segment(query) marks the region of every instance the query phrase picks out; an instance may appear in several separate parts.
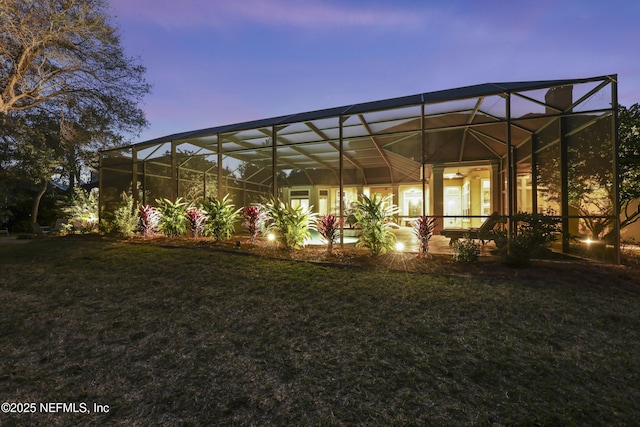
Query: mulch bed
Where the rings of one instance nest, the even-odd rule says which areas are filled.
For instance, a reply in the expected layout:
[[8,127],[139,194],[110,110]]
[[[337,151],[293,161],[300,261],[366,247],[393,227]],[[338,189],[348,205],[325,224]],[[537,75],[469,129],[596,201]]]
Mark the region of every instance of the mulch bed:
[[556,253],[555,259],[532,260],[529,266],[517,268],[505,264],[496,256],[481,256],[477,263],[467,264],[456,263],[450,254],[431,254],[426,258],[420,258],[414,253],[403,253],[391,252],[374,257],[365,249],[351,246],[335,247],[332,253],[328,253],[324,247],[307,247],[294,251],[284,251],[271,242],[260,241],[255,244],[237,240],[218,242],[208,238],[176,238],[156,237],[146,238],[137,236],[122,240],[129,243],[223,251],[239,254],[302,262],[310,262],[338,268],[358,268],[421,274],[449,275],[493,279],[515,279],[526,281],[540,281],[565,286],[573,286],[581,288],[608,289],[640,294],[640,259],[626,257],[626,265],[615,265],[588,260],[567,257]]

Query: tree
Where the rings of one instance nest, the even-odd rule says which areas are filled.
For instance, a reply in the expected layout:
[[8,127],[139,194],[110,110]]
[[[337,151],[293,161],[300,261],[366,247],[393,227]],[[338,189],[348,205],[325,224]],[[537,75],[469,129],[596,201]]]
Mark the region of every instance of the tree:
[[[638,203],[640,198],[640,105],[637,103],[628,108],[621,105],[619,109],[619,138],[620,142],[619,149],[620,191],[620,211],[623,216],[621,220],[621,228],[640,220],[640,203]],[[631,209],[635,202],[635,210]]]
[[[148,124],[144,114],[137,106],[150,87],[144,80],[145,69],[123,53],[117,32],[110,22],[105,0],[3,0],[0,4],[0,140],[3,145],[2,174],[26,178],[40,189],[36,193],[31,221],[36,223],[39,200],[54,173],[73,187],[81,180],[81,170],[95,163],[95,150],[121,144],[126,134],[135,135]],[[21,173],[26,168],[34,172],[30,174]]]
[[[594,238],[602,238],[609,241],[613,239],[614,185],[612,148],[609,120],[598,120],[568,138],[568,203],[578,214],[585,217],[584,224]],[[640,207],[636,203],[640,197],[640,106],[636,104],[630,107],[619,106],[618,112],[619,122],[618,126],[619,142],[619,210],[621,214],[621,228],[640,220]],[[548,200],[561,204],[560,156],[550,156],[548,160],[538,165],[540,187],[545,189]],[[578,129],[582,123],[577,122],[570,124]]]
[[0,175],[5,182],[30,182],[35,189],[31,212],[31,219],[34,224],[37,220],[37,215],[41,198],[47,190],[48,184],[53,175],[61,172],[59,166],[61,157],[59,139],[59,133],[56,128],[58,124],[43,114],[25,114],[14,120],[5,120],[5,130],[6,134],[1,137],[6,144],[2,159],[2,170]]
[[144,67],[137,65],[133,59],[124,56],[117,33],[110,23],[105,0],[3,0],[0,7],[0,114],[29,109],[48,101],[66,100],[71,95],[82,95],[76,100],[94,105],[107,98],[121,99],[122,104],[132,103],[131,108],[150,90],[143,78]]

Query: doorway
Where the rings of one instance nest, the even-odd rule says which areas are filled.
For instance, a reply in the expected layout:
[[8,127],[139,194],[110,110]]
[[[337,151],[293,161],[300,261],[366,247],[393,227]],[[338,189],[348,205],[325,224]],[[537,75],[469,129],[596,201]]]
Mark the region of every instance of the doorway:
[[461,228],[462,224],[461,214],[462,216],[462,207],[461,198],[462,192],[460,186],[445,186],[444,189],[444,228]]

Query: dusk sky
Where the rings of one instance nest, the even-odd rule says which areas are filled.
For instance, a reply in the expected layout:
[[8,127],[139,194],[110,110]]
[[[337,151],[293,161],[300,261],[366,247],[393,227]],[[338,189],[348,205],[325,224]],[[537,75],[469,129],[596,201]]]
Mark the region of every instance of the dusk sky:
[[147,79],[154,87],[143,106],[151,125],[135,142],[180,132],[295,113],[484,83],[590,77],[618,73],[620,103],[629,106],[640,101],[640,0],[569,0],[505,1],[326,0],[109,0],[126,54],[138,58],[147,69]]

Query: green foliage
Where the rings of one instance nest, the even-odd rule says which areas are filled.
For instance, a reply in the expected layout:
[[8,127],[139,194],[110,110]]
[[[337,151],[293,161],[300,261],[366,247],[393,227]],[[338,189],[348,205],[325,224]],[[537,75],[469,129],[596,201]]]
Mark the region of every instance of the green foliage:
[[358,240],[357,245],[366,248],[370,251],[371,255],[376,256],[389,250],[392,250],[396,239],[389,226],[394,217],[398,212],[398,208],[392,202],[392,196],[381,197],[378,193],[370,197],[362,193],[359,199],[355,204],[353,214],[355,218],[355,226],[361,228],[361,233]]
[[478,259],[480,252],[479,244],[477,244],[474,240],[469,238],[469,236],[465,236],[464,239],[454,242],[454,253],[453,258],[456,262],[465,263],[475,263]]
[[186,213],[191,208],[190,204],[182,201],[182,198],[177,198],[175,202],[165,198],[156,200],[158,204],[158,209],[160,216],[158,223],[158,228],[161,233],[168,237],[179,237],[185,235],[187,228],[187,222]]
[[138,222],[137,208],[134,204],[133,196],[123,192],[122,194],[123,204],[115,210],[112,224],[113,226],[110,231],[126,237],[133,235],[138,229]]
[[[67,205],[63,210],[67,216],[67,219],[71,222],[76,222],[81,224],[83,232],[95,231],[96,227],[98,224],[98,200],[97,193],[93,191],[89,192],[77,187],[76,187],[72,196],[71,196]],[[122,194],[124,204],[127,204],[127,197],[126,192]]]
[[315,214],[311,212],[310,208],[305,208],[299,205],[295,207],[274,200],[263,203],[263,208],[267,215],[267,231],[273,231],[276,235],[278,240],[283,246],[285,250],[292,250],[301,248],[306,240],[310,238],[310,227],[315,218]]
[[235,225],[238,220],[240,209],[234,209],[234,205],[227,194],[220,200],[215,197],[210,197],[201,203],[202,209],[207,216],[206,222],[204,226],[204,235],[214,237],[216,241],[222,241],[230,239],[233,235],[235,231]]
[[620,144],[619,149],[620,187],[620,208],[622,215],[621,228],[640,220],[640,210],[630,208],[636,200],[640,199],[640,104],[637,103],[628,108],[621,106],[619,108],[619,140]]
[[544,255],[548,251],[548,247],[556,240],[561,231],[561,227],[557,218],[545,215],[520,212],[513,216],[513,220],[515,224],[514,231],[509,239],[505,225],[500,229],[494,231],[496,244],[499,250],[499,253],[505,263],[515,266],[527,266],[532,257]]
[[330,214],[328,215],[323,215],[316,219],[314,226],[315,228],[326,243],[327,249],[328,252],[332,252],[333,244],[339,236],[340,227],[342,220],[338,219],[334,214]]
[[[0,131],[3,147],[0,157],[0,170],[9,172],[14,178],[44,189],[53,176],[67,178],[71,187],[77,186],[86,168],[95,165],[97,150],[121,144],[127,135],[135,135],[148,124],[143,111],[137,105],[151,89],[144,79],[145,68],[124,53],[116,27],[113,23],[107,2],[103,0],[68,1],[34,0],[22,1],[10,0],[0,2]],[[43,192],[35,192],[30,220],[42,222],[49,218],[38,219]],[[20,192],[30,193],[31,189],[21,185]]]
[[424,215],[420,215],[416,220],[413,225],[413,233],[417,238],[419,242],[419,256],[424,257],[428,255],[429,249],[429,241],[433,235],[436,223],[436,218]]
[[103,234],[108,235],[114,233],[114,225],[112,220],[108,220],[103,218],[104,219],[101,219],[98,225],[98,230],[100,234]]

